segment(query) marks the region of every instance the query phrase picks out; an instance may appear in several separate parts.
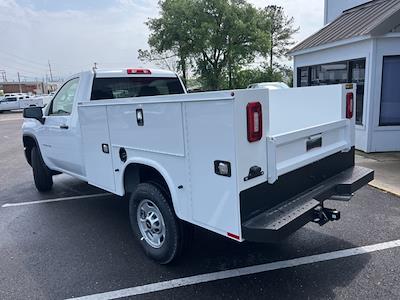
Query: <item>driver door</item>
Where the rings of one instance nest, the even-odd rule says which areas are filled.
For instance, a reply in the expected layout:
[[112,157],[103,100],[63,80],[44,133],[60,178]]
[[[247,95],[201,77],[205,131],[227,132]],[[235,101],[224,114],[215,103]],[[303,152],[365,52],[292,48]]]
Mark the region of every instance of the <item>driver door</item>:
[[79,83],[79,78],[73,78],[65,83],[52,100],[44,122],[42,138],[42,149],[45,153],[45,157],[50,161],[49,167],[53,166],[67,172],[78,175],[84,175],[82,163],[80,132],[76,114],[75,103],[75,99],[77,94]]

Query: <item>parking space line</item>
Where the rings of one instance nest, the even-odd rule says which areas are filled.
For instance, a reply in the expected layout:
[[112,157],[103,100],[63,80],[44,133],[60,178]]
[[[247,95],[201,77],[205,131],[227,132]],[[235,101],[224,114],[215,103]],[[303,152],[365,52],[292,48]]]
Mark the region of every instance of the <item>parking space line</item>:
[[365,246],[330,252],[287,260],[240,268],[203,274],[182,278],[176,279],[123,289],[74,298],[70,298],[69,300],[106,300],[139,295],[192,285],[237,277],[265,272],[321,262],[359,255],[394,248],[400,247],[400,240],[391,241]]
[[13,121],[19,120],[19,121],[24,119],[22,118],[9,118],[7,119],[0,119],[0,122]]
[[3,208],[21,206],[39,204],[53,202],[66,201],[70,200],[85,199],[99,197],[110,195],[113,195],[109,193],[100,193],[98,194],[85,195],[77,196],[67,197],[51,199],[42,200],[26,202],[10,203],[3,204],[1,207]]

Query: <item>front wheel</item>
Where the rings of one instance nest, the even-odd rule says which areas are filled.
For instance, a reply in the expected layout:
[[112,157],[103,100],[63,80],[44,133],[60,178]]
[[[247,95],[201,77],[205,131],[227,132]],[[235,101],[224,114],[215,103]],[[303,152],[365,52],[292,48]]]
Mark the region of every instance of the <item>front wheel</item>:
[[136,237],[139,241],[147,256],[161,264],[168,264],[178,257],[181,253],[187,240],[187,231],[184,226],[190,226],[185,224],[177,218],[171,206],[162,192],[156,185],[149,183],[140,183],[130,197],[129,213],[132,228]]
[[47,168],[37,147],[33,147],[31,151],[31,161],[33,173],[34,181],[36,188],[41,192],[45,192],[51,190],[53,183],[51,171]]

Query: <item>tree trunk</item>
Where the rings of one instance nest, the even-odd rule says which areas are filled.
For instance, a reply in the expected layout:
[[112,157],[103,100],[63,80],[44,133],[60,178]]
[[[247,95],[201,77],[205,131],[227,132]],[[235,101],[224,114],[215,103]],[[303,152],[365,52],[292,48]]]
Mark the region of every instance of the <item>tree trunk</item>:
[[232,63],[231,58],[232,60],[231,51],[231,39],[229,36],[228,43],[228,49],[227,53],[228,57],[228,85],[229,89],[231,89],[233,88],[232,75]]
[[182,80],[186,88],[187,82],[187,70],[186,61],[185,57],[181,56],[180,61],[180,66],[182,74]]
[[270,71],[272,74],[273,68],[273,45],[274,47],[272,38],[271,36],[270,51],[269,55],[270,57],[270,64],[269,62]]

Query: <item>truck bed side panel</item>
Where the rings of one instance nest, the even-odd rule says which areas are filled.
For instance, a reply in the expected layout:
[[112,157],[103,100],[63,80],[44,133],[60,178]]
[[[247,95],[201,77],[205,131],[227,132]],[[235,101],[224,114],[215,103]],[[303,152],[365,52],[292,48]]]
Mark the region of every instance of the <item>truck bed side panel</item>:
[[[197,102],[188,102],[184,104],[186,114],[187,130],[189,171],[191,180],[192,210],[194,222],[204,227],[223,234],[232,233],[240,237],[240,226],[239,205],[236,182],[236,167],[233,114],[234,110],[233,100],[221,100],[219,101]],[[217,175],[214,170],[214,160],[226,161],[231,163],[231,177]]]

